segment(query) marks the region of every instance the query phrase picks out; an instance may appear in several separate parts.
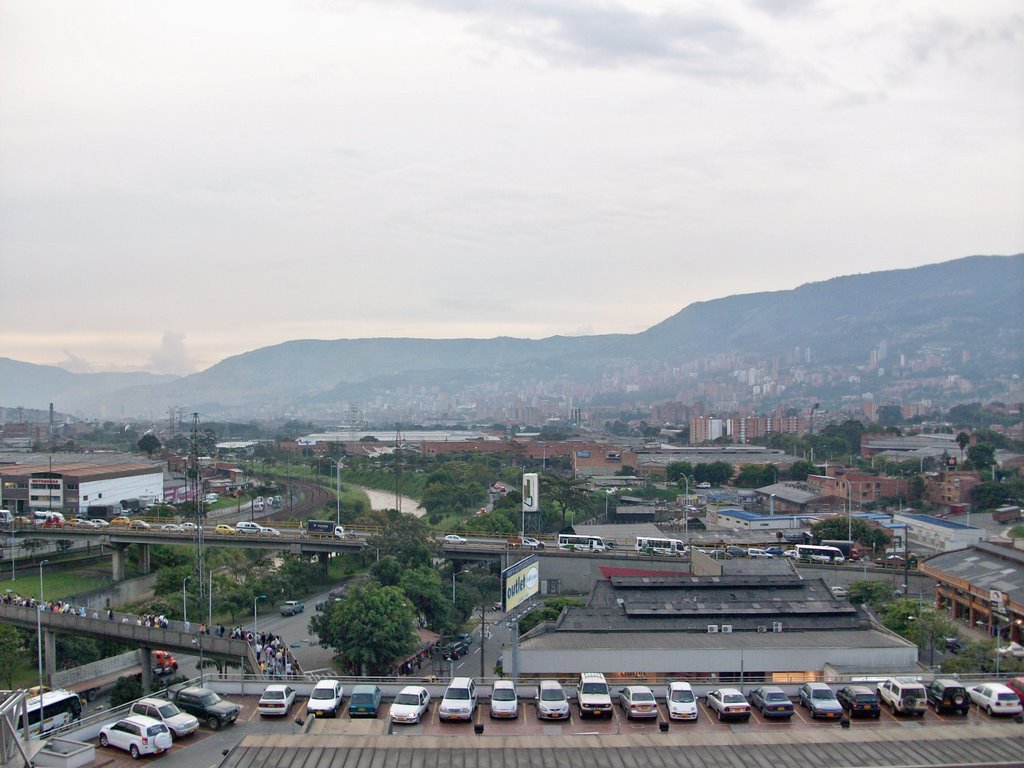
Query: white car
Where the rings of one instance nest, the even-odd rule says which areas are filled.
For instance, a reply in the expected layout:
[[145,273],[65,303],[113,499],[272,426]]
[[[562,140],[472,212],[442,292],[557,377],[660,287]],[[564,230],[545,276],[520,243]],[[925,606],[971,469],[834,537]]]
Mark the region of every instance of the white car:
[[540,549],[545,548],[545,544],[536,538],[528,536],[524,536],[521,543],[524,548]]
[[286,716],[295,700],[296,692],[290,686],[281,684],[268,685],[259,700],[256,711],[262,716]]
[[999,683],[986,683],[967,688],[968,693],[972,702],[981,710],[985,711],[989,716],[1002,715],[1014,715],[1022,713],[1022,704],[1016,693],[1006,685]]
[[307,705],[307,713],[317,717],[336,717],[342,708],[344,690],[342,685],[338,680],[327,679],[318,681],[312,690]]
[[693,487],[700,489],[709,489],[712,487],[710,482],[702,482],[698,483]]
[[453,720],[459,720],[472,721],[477,704],[478,696],[474,679],[466,677],[457,677],[452,679],[438,708],[438,716],[442,721]]
[[278,529],[268,526],[264,526],[261,531],[261,535],[266,536],[279,537],[282,535]]
[[848,590],[841,586],[831,586],[830,589],[832,595],[837,598],[844,598],[848,597]]
[[184,532],[195,532],[198,528],[197,524],[190,522],[185,522],[180,524],[180,529]]
[[490,718],[518,719],[518,696],[514,683],[510,680],[496,680],[493,685],[489,709]]
[[258,523],[250,521],[239,521],[234,526],[236,531],[240,534],[246,534],[261,535],[265,527]]
[[464,544],[468,541],[466,538],[456,534],[449,534],[444,537],[444,543],[449,544]]
[[748,548],[746,551],[746,557],[753,559],[773,559],[773,555],[762,548]]
[[173,738],[180,738],[194,733],[199,727],[198,719],[192,715],[182,712],[174,703],[164,699],[150,698],[143,698],[133,704],[130,711],[131,714],[149,717],[165,724],[171,732]]
[[390,711],[390,718],[393,723],[409,723],[414,724],[419,723],[424,713],[428,710],[430,703],[430,695],[426,688],[419,686],[407,686],[398,693],[393,702]]
[[690,683],[678,681],[670,683],[667,698],[667,706],[670,720],[691,720],[696,721],[698,717],[698,708],[696,699]]
[[99,736],[99,744],[103,747],[115,747],[129,752],[133,759],[138,759],[142,754],[159,754],[170,749],[173,743],[171,732],[165,724],[147,716],[131,715],[101,729]]
[[732,688],[719,688],[707,693],[706,702],[709,710],[716,713],[719,720],[734,719],[748,720],[751,715],[751,709],[749,703],[739,690]]
[[788,549],[783,552],[783,557],[790,559],[799,559],[799,554],[796,549]]
[[539,684],[537,704],[537,719],[547,719],[558,720],[570,718],[570,709],[568,700],[560,683],[555,680],[541,680]]
[[183,530],[180,525],[172,523],[169,523],[161,525],[160,530],[161,532],[174,533],[179,533]]

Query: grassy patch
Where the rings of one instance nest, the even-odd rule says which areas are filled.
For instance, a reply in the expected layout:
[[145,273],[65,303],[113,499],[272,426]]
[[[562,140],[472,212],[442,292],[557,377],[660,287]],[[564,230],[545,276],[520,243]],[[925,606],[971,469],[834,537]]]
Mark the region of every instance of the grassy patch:
[[[63,599],[95,590],[111,582],[111,577],[92,573],[72,572],[47,572],[44,566],[43,575],[43,593],[46,600]],[[7,580],[0,582],[0,589],[5,590],[9,589],[26,597],[39,597],[39,572],[33,575],[19,577],[13,581]]]
[[1024,525],[1016,525],[1009,530],[1009,536],[1013,538],[1024,538]]

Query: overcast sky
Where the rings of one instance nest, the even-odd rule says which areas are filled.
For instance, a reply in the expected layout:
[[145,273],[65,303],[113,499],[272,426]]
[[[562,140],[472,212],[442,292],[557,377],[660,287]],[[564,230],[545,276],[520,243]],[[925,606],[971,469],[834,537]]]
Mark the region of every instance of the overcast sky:
[[1024,8],[1018,0],[888,1],[543,2],[536,0],[145,2],[0,1],[0,356],[82,370],[190,372],[251,349],[297,338],[549,336],[642,331],[690,304],[738,293],[785,289],[839,275],[940,262],[972,254],[1010,254],[1024,250]]

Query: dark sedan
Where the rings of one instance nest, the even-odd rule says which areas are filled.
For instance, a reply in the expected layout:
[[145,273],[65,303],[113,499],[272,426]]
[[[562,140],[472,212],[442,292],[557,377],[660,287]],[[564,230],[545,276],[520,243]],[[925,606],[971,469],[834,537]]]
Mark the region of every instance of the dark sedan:
[[785,692],[777,686],[760,686],[752,691],[749,697],[750,703],[753,708],[759,711],[764,718],[790,718],[794,713],[794,705]]
[[876,719],[880,717],[880,706],[876,692],[865,686],[852,685],[840,688],[835,697],[850,717],[871,717]]

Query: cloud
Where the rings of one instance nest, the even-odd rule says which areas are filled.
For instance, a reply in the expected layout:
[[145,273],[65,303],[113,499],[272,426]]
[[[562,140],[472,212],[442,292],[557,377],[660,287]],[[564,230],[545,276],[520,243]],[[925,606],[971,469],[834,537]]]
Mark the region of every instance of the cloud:
[[89,361],[72,353],[68,349],[61,350],[66,358],[56,363],[56,366],[73,373],[89,373],[94,372],[95,368]]
[[683,70],[691,74],[714,77],[735,77],[747,80],[764,75],[764,69],[752,65],[751,58],[763,60],[764,48],[738,25],[721,14],[707,10],[692,11],[640,12],[620,3],[604,3],[583,7],[572,3],[483,1],[449,0],[422,4],[422,7],[472,18],[469,30],[481,36],[536,53],[548,61],[561,64],[572,63],[589,67],[612,67],[648,64]]
[[157,373],[176,374],[184,375],[196,371],[195,362],[188,353],[184,343],[185,335],[179,332],[165,331],[159,348],[151,355],[149,369]]

